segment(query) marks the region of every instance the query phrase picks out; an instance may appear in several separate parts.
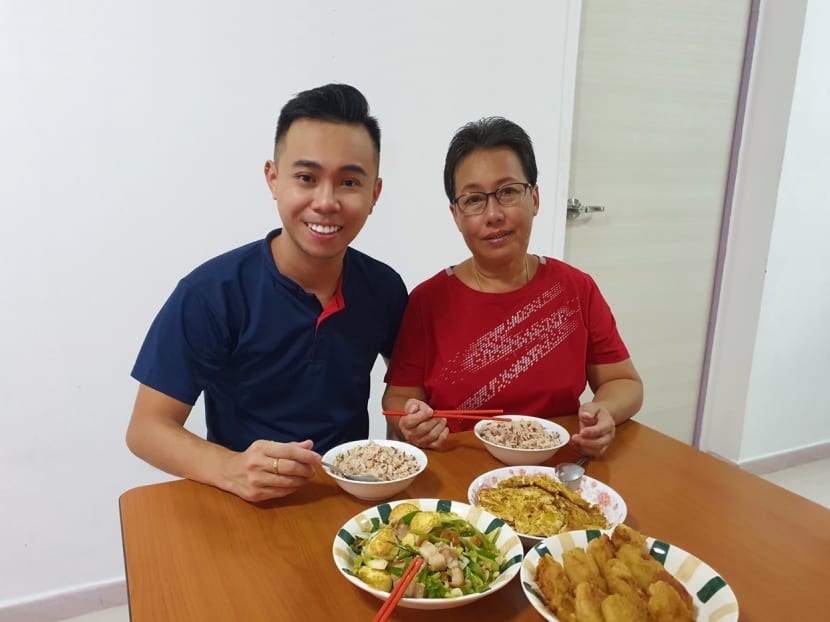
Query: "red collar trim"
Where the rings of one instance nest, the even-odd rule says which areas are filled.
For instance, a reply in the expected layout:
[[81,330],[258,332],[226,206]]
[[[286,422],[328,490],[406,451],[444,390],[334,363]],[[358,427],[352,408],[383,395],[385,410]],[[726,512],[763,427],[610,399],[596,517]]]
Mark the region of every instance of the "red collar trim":
[[341,276],[338,280],[337,288],[333,297],[328,302],[326,306],[318,317],[316,327],[319,329],[320,324],[328,317],[344,309],[345,307],[345,301],[342,292],[342,273]]

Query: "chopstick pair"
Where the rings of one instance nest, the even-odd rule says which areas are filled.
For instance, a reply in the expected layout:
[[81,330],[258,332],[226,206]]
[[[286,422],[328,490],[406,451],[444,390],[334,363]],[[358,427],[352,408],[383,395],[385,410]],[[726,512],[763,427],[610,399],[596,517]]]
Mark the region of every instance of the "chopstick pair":
[[416,555],[410,563],[406,570],[371,622],[385,622],[389,617],[394,609],[405,593],[409,585],[415,577],[423,564],[424,561],[422,557]]
[[[438,417],[458,419],[485,420],[494,420],[503,421],[505,420],[492,415],[498,415],[503,414],[503,410],[435,410],[433,416]],[[389,416],[405,416],[409,414],[403,411],[383,410],[383,414]]]

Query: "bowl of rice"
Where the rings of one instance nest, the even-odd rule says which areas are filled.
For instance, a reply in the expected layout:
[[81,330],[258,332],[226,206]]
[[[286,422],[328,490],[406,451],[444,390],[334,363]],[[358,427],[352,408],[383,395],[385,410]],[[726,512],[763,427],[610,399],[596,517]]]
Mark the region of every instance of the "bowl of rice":
[[323,461],[333,464],[349,475],[371,475],[382,480],[377,482],[364,482],[347,479],[323,468],[324,472],[335,481],[340,488],[359,499],[368,500],[377,500],[389,498],[403,491],[423,472],[427,465],[427,455],[420,449],[410,444],[400,441],[381,439],[370,439],[347,442],[330,449],[322,457]]
[[473,427],[475,435],[496,459],[508,465],[534,465],[543,463],[550,459],[558,450],[569,442],[570,434],[563,426],[543,418],[514,414],[497,416],[505,421],[481,420]]

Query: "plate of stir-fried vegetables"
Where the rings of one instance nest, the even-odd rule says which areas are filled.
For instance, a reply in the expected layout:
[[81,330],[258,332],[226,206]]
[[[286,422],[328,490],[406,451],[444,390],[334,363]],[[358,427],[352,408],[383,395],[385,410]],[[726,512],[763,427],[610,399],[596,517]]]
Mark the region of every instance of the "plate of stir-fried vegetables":
[[358,587],[384,601],[416,555],[422,557],[425,562],[397,606],[417,609],[443,609],[465,605],[501,588],[518,574],[523,557],[523,547],[515,531],[503,521],[481,508],[454,501],[435,499],[412,499],[381,504],[365,510],[348,521],[338,532],[334,540],[333,553],[335,564],[344,577]]

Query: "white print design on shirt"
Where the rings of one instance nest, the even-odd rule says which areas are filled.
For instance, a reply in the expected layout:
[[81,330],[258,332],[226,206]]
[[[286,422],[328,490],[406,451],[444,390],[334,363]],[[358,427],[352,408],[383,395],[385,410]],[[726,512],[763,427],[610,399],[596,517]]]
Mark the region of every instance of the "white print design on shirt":
[[[561,284],[557,284],[542,292],[532,301],[476,340],[448,361],[441,373],[441,381],[454,384],[458,378],[492,366],[493,377],[457,406],[462,409],[476,409],[491,400],[519,377],[562,343],[578,327],[579,299],[572,299],[564,302],[556,309],[539,317],[540,313],[546,310],[562,292]],[[517,352],[523,352],[522,356],[506,365],[505,359]],[[539,318],[528,322],[533,315]]]

